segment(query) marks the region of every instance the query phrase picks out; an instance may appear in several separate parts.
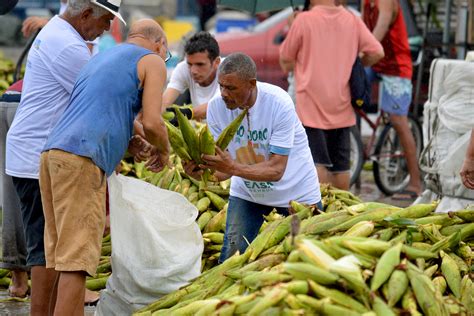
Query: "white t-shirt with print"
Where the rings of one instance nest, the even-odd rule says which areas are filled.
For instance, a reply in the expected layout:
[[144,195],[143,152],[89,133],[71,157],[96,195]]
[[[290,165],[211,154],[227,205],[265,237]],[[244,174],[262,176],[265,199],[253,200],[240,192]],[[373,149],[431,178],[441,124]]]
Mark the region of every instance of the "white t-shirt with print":
[[205,87],[201,86],[192,79],[189,68],[187,64],[186,59],[177,65],[172,74],[167,88],[173,88],[182,93],[189,89],[191,100],[193,107],[206,103],[208,103],[210,99],[217,95],[220,95],[220,91],[217,79],[217,75],[213,82],[208,86]]
[[45,26],[34,41],[27,58],[21,101],[7,136],[6,151],[6,173],[14,177],[38,179],[39,171],[40,156],[50,132],[66,108],[77,77],[81,69],[91,59],[91,53],[81,35],[67,22],[58,16],[54,16]]
[[[287,165],[283,176],[278,182],[262,181],[253,181],[234,176],[232,177],[230,194],[248,201],[276,207],[288,207],[291,200],[295,200],[301,203],[315,204],[321,200],[318,176],[313,161],[305,131],[297,115],[291,98],[283,89],[267,83],[257,82],[258,93],[256,101],[247,114],[230,144],[228,150],[233,159],[243,164],[252,164],[268,160],[272,152],[279,154],[289,153]],[[239,109],[228,110],[221,96],[213,98],[209,103],[207,114],[207,122],[215,140],[223,130],[243,111]]]

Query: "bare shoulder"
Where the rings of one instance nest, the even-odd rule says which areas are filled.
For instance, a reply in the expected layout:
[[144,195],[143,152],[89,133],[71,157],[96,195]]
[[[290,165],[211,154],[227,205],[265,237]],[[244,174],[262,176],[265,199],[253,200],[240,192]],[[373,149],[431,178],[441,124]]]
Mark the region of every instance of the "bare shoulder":
[[166,73],[166,67],[165,63],[161,57],[155,54],[150,54],[143,56],[139,61],[137,66],[138,68],[138,72],[140,79],[143,79],[147,73],[148,74],[152,73],[161,74]]

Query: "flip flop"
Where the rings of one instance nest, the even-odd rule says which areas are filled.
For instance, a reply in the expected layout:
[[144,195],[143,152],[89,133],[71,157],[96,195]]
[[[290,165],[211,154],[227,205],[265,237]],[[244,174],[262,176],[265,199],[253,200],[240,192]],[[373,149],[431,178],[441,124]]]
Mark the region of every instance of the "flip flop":
[[96,306],[98,303],[100,299],[100,297],[96,299],[96,300],[88,302],[84,302],[84,306]]
[[393,200],[404,201],[410,201],[414,200],[419,197],[419,194],[414,191],[405,189],[398,192],[391,196],[391,197]]

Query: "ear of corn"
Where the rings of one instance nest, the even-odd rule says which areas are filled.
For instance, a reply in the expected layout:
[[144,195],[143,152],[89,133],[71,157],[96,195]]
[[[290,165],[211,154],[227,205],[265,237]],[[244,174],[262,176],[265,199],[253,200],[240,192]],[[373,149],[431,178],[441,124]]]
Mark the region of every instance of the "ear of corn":
[[216,142],[216,144],[220,149],[225,150],[229,144],[232,140],[244,118],[247,115],[248,109],[245,109],[222,131],[218,138]]
[[176,105],[174,108],[179,126],[184,140],[188,148],[189,155],[197,164],[202,162],[200,153],[199,152],[199,139],[197,134],[195,130],[192,126],[188,119],[182,113]]
[[167,121],[165,120],[165,124],[168,132],[168,136],[170,144],[173,149],[176,153],[180,157],[186,161],[188,161],[192,159],[188,151],[188,147],[184,140],[183,136],[180,130]]

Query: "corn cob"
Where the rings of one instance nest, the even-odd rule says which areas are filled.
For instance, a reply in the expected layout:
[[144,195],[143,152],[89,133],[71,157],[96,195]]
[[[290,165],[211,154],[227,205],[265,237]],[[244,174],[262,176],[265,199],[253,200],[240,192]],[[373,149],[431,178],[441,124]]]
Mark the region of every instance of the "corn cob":
[[435,288],[440,294],[444,294],[446,290],[447,286],[447,284],[445,278],[442,276],[436,276],[432,281]]
[[361,221],[356,224],[347,230],[343,235],[344,236],[366,237],[370,236],[371,235],[373,231],[375,226],[373,222],[369,221]]
[[202,162],[199,151],[199,141],[198,136],[188,120],[179,109],[179,107],[175,106],[174,107],[178,123],[184,140],[188,148],[188,152],[190,157],[198,164]]
[[276,304],[280,301],[286,296],[288,295],[288,292],[280,287],[275,287],[262,298],[248,313],[249,316],[257,316],[261,314],[264,310]]
[[191,160],[191,157],[188,152],[188,147],[185,142],[182,134],[180,130],[167,121],[165,120],[165,124],[168,132],[168,136],[170,144],[176,154],[184,160],[189,161]]
[[336,303],[361,313],[367,312],[368,310],[364,305],[359,302],[348,295],[341,292],[337,290],[329,289],[322,286],[311,280],[309,280],[309,284],[314,293],[321,298],[328,297],[332,301]]
[[335,284],[339,277],[336,275],[320,268],[314,265],[307,263],[296,262],[294,263],[287,262],[283,264],[283,268],[285,272],[291,275],[298,280],[313,280],[320,284],[327,285]]
[[442,262],[441,265],[441,270],[446,280],[449,287],[453,293],[458,299],[462,295],[460,294],[461,284],[461,277],[459,269],[456,263],[448,254],[441,251]]
[[374,275],[372,279],[371,288],[372,291],[376,291],[382,284],[386,282],[394,270],[396,266],[400,265],[400,255],[402,244],[397,244],[384,252],[380,258],[375,269]]
[[196,206],[199,211],[199,212],[203,212],[207,210],[211,203],[210,199],[208,197],[204,197],[200,199],[199,199]]
[[219,210],[223,209],[226,203],[226,201],[218,195],[214,193],[209,191],[205,191],[205,193],[210,200],[213,205]]
[[394,270],[391,275],[388,282],[388,293],[387,297],[388,301],[388,306],[392,307],[402,298],[408,287],[409,280],[405,272],[401,270]]
[[245,109],[222,131],[218,138],[216,142],[216,144],[220,149],[225,150],[233,138],[244,118],[247,115],[248,109]]

